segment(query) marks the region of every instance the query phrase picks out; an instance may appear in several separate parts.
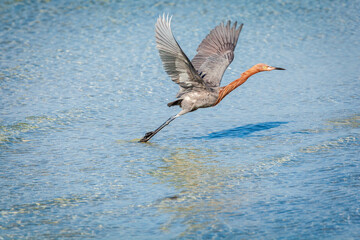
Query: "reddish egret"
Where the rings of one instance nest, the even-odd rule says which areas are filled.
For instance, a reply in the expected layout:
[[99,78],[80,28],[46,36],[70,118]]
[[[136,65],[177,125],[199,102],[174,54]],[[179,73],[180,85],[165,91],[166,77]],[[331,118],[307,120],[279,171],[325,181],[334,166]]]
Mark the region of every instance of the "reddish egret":
[[225,71],[234,58],[234,52],[243,23],[237,29],[237,21],[232,26],[229,20],[226,25],[222,23],[212,30],[201,43],[197,49],[197,54],[191,62],[182,50],[173,35],[170,27],[171,17],[163,15],[158,18],[155,27],[157,47],[166,72],[174,82],[178,84],[180,88],[175,101],[168,103],[169,107],[179,105],[182,110],[177,114],[171,117],[155,130],[147,133],[139,142],[146,142],[177,117],[196,110],[202,108],[212,107],[216,105],[229,93],[241,85],[251,76],[262,71],[285,70],[284,68],[272,67],[262,63],[255,65],[243,73],[240,78],[223,87],[220,87],[222,77]]

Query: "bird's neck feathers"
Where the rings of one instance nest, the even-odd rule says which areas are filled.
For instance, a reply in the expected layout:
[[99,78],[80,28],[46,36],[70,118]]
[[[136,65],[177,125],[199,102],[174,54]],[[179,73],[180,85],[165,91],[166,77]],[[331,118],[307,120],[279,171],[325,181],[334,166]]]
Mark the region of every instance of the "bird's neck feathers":
[[225,86],[220,88],[220,90],[218,98],[216,102],[213,106],[217,105],[223,98],[235,89],[241,85],[248,80],[249,77],[259,72],[261,72],[260,71],[256,65],[241,74],[241,77],[235,80],[229,84]]

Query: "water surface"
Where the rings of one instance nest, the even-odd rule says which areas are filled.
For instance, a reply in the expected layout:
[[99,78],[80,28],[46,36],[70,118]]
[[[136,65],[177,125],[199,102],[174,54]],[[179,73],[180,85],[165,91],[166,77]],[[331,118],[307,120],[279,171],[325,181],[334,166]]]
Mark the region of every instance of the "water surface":
[[[117,239],[360,239],[360,158],[359,154],[360,134],[360,64],[359,1],[210,1],[35,1],[8,1],[0,2],[0,187],[0,239],[65,239],[78,238]],[[262,62],[288,70],[260,73],[229,95],[216,108],[202,109],[178,118],[146,144],[136,142],[147,132],[154,129],[180,109],[167,107],[166,103],[173,101],[178,88],[164,72],[155,46],[154,25],[157,17],[164,12],[174,15],[172,25],[174,34],[186,54],[192,59],[199,43],[214,26],[229,19],[244,23],[233,62],[224,75],[223,84],[229,83],[254,64]]]

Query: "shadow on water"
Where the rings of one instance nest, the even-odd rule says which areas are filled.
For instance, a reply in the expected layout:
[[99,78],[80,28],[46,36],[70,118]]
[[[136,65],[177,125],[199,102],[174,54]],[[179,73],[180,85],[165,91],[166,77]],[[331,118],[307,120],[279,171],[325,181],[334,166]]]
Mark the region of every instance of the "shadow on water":
[[253,133],[278,127],[284,124],[286,124],[289,122],[265,122],[263,123],[253,124],[249,124],[242,126],[237,127],[216,132],[211,133],[205,136],[197,137],[193,137],[196,139],[206,139],[227,138],[243,138]]

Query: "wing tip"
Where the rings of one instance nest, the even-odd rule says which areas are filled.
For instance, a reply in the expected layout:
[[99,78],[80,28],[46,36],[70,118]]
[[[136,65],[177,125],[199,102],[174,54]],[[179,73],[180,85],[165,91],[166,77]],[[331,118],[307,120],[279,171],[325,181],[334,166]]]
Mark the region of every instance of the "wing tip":
[[240,30],[242,29],[244,25],[245,24],[241,23],[238,29],[238,30],[242,31]]
[[168,14],[170,13],[165,13],[165,11],[162,15],[158,15],[160,16],[158,17],[157,22],[161,22],[170,26],[170,25],[173,15]]

